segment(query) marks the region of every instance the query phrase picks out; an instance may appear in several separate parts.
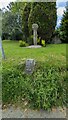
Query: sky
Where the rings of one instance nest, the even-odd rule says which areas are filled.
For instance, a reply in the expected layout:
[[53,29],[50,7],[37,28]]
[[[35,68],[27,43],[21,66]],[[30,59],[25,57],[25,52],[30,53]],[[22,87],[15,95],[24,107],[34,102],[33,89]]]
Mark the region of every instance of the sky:
[[[58,0],[56,1],[57,13],[57,27],[61,26],[60,25],[63,14],[64,13],[67,0]],[[0,7],[1,9],[5,7],[11,2],[17,1],[15,0],[0,0]]]

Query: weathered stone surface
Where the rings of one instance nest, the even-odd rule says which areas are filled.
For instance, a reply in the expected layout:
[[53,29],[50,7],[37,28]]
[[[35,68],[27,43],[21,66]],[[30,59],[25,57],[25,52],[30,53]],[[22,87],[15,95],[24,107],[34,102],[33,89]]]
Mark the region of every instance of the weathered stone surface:
[[26,73],[28,74],[32,74],[34,69],[35,63],[34,59],[27,59],[26,62]]
[[28,48],[39,48],[43,46],[40,45],[32,45],[30,46],[26,47]]
[[54,36],[52,39],[52,42],[50,43],[55,44],[61,44],[62,43],[59,37],[58,36]]
[[37,45],[37,34],[38,24],[34,24],[36,23],[32,24],[33,33],[33,37],[34,45]]
[[36,23],[32,24],[32,29],[37,30],[38,28],[38,24],[34,24]]

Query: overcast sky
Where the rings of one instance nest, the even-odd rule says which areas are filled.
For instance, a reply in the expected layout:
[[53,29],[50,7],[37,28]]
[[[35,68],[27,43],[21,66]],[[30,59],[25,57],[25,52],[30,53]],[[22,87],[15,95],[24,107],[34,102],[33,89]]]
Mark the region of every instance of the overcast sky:
[[[57,8],[57,26],[59,26],[60,25],[62,16],[64,12],[67,0],[57,0],[56,4]],[[7,6],[10,2],[13,2],[17,0],[0,0],[0,6],[1,10],[2,8]]]

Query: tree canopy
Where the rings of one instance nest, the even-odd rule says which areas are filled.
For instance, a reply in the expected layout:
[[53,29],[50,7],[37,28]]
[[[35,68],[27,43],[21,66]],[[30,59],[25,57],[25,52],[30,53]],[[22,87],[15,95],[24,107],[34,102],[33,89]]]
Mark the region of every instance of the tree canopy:
[[25,3],[21,4],[19,1],[19,3],[17,2],[13,3],[12,1],[9,5],[9,6],[6,7],[9,9],[4,12],[3,13],[3,20],[2,24],[3,22],[2,28],[2,32],[3,30],[2,35],[2,39],[12,39],[10,40],[14,39],[12,40],[18,40],[22,39],[23,34],[22,27],[22,13],[24,6]]
[[62,42],[67,43],[68,43],[68,1],[66,4],[66,10],[63,15],[61,22],[60,29],[60,37],[62,41]]
[[5,39],[17,39],[15,40],[24,39],[27,43],[29,38],[29,42],[32,34],[32,25],[33,23],[37,23],[39,27],[38,30],[38,37],[40,37],[40,38],[45,40],[48,43],[49,42],[52,35],[55,29],[57,19],[56,10],[56,3],[54,2],[15,2],[11,2],[7,8],[9,9],[3,13],[3,26],[2,30],[3,30],[2,38]]
[[46,42],[50,42],[49,41],[55,29],[56,23],[56,18],[57,20],[56,13],[56,3],[50,2],[43,2],[45,3],[40,2],[38,3],[33,3],[31,7],[31,9],[28,20],[28,24],[30,33],[32,34],[31,30],[32,32],[32,25],[33,23],[37,23],[39,27],[38,30],[38,36],[42,38],[40,39],[44,39]]

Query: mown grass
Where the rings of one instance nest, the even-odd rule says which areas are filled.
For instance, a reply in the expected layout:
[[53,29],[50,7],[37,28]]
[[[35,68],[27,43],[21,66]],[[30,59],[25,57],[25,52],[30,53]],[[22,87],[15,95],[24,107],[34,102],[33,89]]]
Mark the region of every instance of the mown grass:
[[[21,100],[22,105],[23,103],[22,99],[24,99],[24,101],[28,101],[29,104],[35,108],[39,108],[48,109],[54,106],[62,106],[65,104],[66,104],[66,67],[66,44],[47,45],[46,47],[38,48],[25,48],[19,47],[19,43],[15,41],[3,41],[3,46],[6,58],[2,63],[3,67],[2,75],[2,93],[3,99],[2,99],[4,104],[13,102],[17,102]],[[25,72],[25,60],[30,58],[35,59],[36,62],[35,69],[32,75],[27,75]]]
[[7,60],[3,62],[9,64],[7,65],[13,64],[17,64],[22,61],[28,59],[33,58],[31,59],[35,59],[35,61],[39,61],[44,62],[47,64],[51,65],[53,64],[57,66],[66,66],[66,44],[58,44],[60,45],[56,44],[48,45],[46,47],[38,48],[27,48],[19,47],[19,42],[13,41],[5,41],[7,40],[3,41],[3,45],[6,59]]
[[66,56],[66,44],[61,44],[57,45],[59,44],[53,45],[55,44],[51,45],[47,45],[46,47],[38,48],[34,49],[36,48],[29,49],[31,48],[25,48],[19,47],[19,43],[15,41],[16,42],[12,41],[3,41],[3,45],[5,53],[6,58],[9,59],[14,59],[12,58],[19,60],[21,58],[33,58],[39,61],[44,61],[49,58],[54,58],[54,60],[59,59],[61,59],[61,61],[65,60]]

